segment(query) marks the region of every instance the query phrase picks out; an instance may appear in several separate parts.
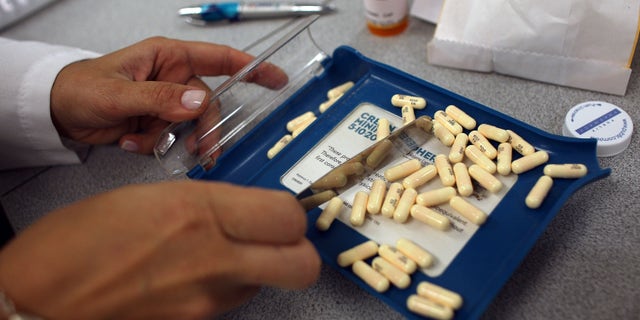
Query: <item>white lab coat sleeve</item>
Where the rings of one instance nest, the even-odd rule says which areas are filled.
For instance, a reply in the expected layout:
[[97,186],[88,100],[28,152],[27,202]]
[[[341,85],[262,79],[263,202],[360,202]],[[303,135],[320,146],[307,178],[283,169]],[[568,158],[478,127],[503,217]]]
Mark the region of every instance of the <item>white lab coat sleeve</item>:
[[70,63],[84,59],[98,57],[97,53],[74,48],[52,45],[39,42],[21,41],[0,38],[0,170],[25,167],[80,163],[81,160],[76,152],[64,146],[62,140],[53,124],[50,111],[50,92],[55,79],[60,70]]

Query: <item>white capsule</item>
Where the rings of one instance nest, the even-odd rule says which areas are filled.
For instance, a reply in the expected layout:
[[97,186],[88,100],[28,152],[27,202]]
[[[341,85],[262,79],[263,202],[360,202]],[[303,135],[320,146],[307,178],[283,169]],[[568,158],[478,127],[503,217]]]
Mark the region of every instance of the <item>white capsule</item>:
[[378,244],[371,240],[370,240],[353,247],[340,253],[337,258],[337,262],[339,266],[344,267],[351,265],[355,262],[367,259],[376,255],[378,251]]
[[392,142],[388,140],[382,140],[376,146],[371,153],[367,156],[366,161],[367,166],[374,169],[378,167],[382,162],[386,158],[393,146]]
[[504,142],[499,145],[498,148],[497,162],[496,166],[497,172],[501,175],[505,176],[511,174],[512,151],[512,147],[510,143]]
[[437,121],[454,135],[454,136],[459,134],[462,133],[463,129],[461,125],[457,123],[454,119],[441,110],[435,112],[434,117],[436,121]]
[[292,141],[293,137],[290,135],[285,135],[271,148],[268,150],[267,155],[268,159],[272,159],[277,154],[290,142]]
[[346,163],[340,167],[339,171],[343,174],[348,177],[354,175],[361,175],[363,174],[365,170],[364,166],[361,162],[357,161],[353,161],[353,162],[349,161],[351,162]]
[[474,145],[486,156],[490,159],[495,159],[497,155],[497,151],[495,147],[491,144],[487,138],[479,132],[474,130],[469,133],[469,141]]
[[327,92],[327,99],[331,99],[342,96],[343,94],[354,86],[354,84],[352,81],[348,81],[344,83],[331,89]]
[[431,209],[421,205],[416,204],[411,207],[410,213],[413,218],[439,230],[445,231],[449,229],[451,224],[449,219],[445,216]]
[[511,165],[512,172],[516,174],[521,174],[547,162],[549,158],[549,156],[547,152],[541,150],[513,161]]
[[315,114],[311,111],[307,112],[302,114],[289,121],[286,125],[286,129],[290,132],[294,132],[298,127],[304,124],[309,121],[309,119],[315,118]]
[[407,274],[411,274],[416,271],[417,265],[414,261],[410,259],[395,248],[388,245],[384,244],[379,246],[378,255]]
[[403,121],[403,124],[407,124],[415,120],[416,118],[415,114],[414,109],[411,105],[406,105],[401,108],[401,113]]
[[366,283],[370,286],[375,290],[380,293],[384,292],[389,289],[390,284],[389,280],[371,267],[366,263],[362,261],[355,261],[352,266],[352,271]]
[[411,159],[394,166],[385,170],[384,175],[385,179],[390,182],[393,182],[406,177],[417,171],[422,167],[421,162],[417,159]]
[[421,268],[427,268],[431,266],[433,262],[433,258],[432,254],[412,241],[408,239],[404,238],[399,238],[396,243],[396,247],[399,251],[412,260]]
[[530,191],[525,199],[525,203],[529,208],[534,209],[538,209],[548,194],[553,184],[553,181],[551,177],[544,175],[539,178],[534,186]]
[[458,193],[454,187],[444,187],[442,188],[436,189],[424,192],[419,194],[416,198],[416,203],[426,207],[430,207],[435,206],[446,203],[454,196]]
[[496,164],[483,153],[479,148],[474,145],[468,145],[465,150],[465,154],[473,163],[478,165],[488,172],[495,173],[497,169]]
[[459,194],[463,196],[470,196],[473,192],[473,185],[470,177],[468,171],[467,166],[462,162],[454,164],[453,168],[456,179],[456,186]]
[[511,144],[514,150],[515,150],[522,155],[526,156],[531,154],[535,152],[535,148],[512,130],[507,130],[510,136],[510,140],[509,141]]
[[493,175],[489,173],[476,164],[469,166],[468,170],[470,177],[477,181],[480,185],[492,193],[496,193],[500,191],[503,186],[502,182]]
[[455,105],[449,105],[444,111],[455,120],[467,130],[473,130],[476,126],[476,120],[471,117]]
[[343,95],[338,95],[337,97],[331,98],[324,102],[319,105],[319,109],[318,107],[320,113],[324,113],[327,110],[333,105],[335,104],[335,102],[339,100],[342,96]]
[[396,207],[399,200],[404,190],[402,184],[397,182],[391,184],[386,194],[385,199],[383,203],[381,211],[382,215],[388,218],[392,218]]
[[445,320],[452,319],[454,314],[453,310],[450,308],[439,304],[426,298],[414,294],[409,296],[406,304],[408,309],[412,312],[425,317],[441,320]]
[[481,134],[487,138],[501,143],[506,142],[510,139],[509,133],[505,130],[501,128],[492,125],[486,124],[480,124],[477,129]]
[[456,135],[453,143],[451,147],[449,155],[449,159],[451,163],[457,163],[463,161],[465,148],[468,142],[468,135],[464,133],[459,133],[461,134]]
[[463,216],[468,220],[473,223],[477,225],[481,225],[485,222],[487,218],[487,214],[467,201],[463,197],[455,196],[450,200],[449,204],[452,208]]
[[441,181],[444,186],[453,186],[455,183],[455,177],[452,166],[449,162],[447,156],[443,154],[440,154],[435,157],[434,163],[437,169],[438,174]]
[[426,101],[424,98],[413,96],[398,94],[394,94],[391,99],[391,105],[398,107],[405,107],[403,106],[408,105],[416,109],[424,109],[426,106]]
[[371,214],[379,214],[384,200],[386,189],[386,184],[384,180],[381,179],[377,179],[372,182],[371,190],[368,197],[367,208],[367,212]]
[[406,222],[409,216],[411,207],[414,203],[417,195],[417,191],[411,188],[409,189],[405,189],[402,194],[394,211],[393,215],[393,219],[397,222],[402,223]]
[[386,278],[393,284],[400,289],[405,289],[410,285],[411,281],[410,277],[405,273],[401,270],[384,259],[380,257],[373,258],[372,264],[371,264],[374,270],[381,274]]
[[355,261],[350,269],[363,281],[370,286],[375,290],[379,292],[386,292],[390,285],[389,280],[386,278],[377,271],[375,270],[364,261]]
[[308,211],[330,200],[337,195],[335,191],[331,190],[325,190],[302,199],[298,202]]
[[457,293],[450,290],[426,281],[421,281],[417,288],[417,292],[419,296],[426,298],[453,309],[458,309],[463,305],[463,300],[461,296]]
[[390,132],[390,124],[388,119],[384,118],[379,118],[378,120],[378,124],[376,134],[376,141],[379,141],[389,136]]
[[583,164],[547,164],[543,170],[544,174],[552,178],[576,179],[584,176],[588,173],[587,167]]
[[438,173],[437,168],[433,165],[427,165],[403,179],[403,187],[406,189],[411,189],[409,188],[415,189],[425,184],[434,178]]
[[448,147],[449,147],[453,144],[455,140],[455,136],[448,130],[438,122],[433,122],[433,134],[440,140],[442,144]]
[[308,119],[303,123],[298,126],[292,133],[292,137],[294,138],[296,137],[314,122],[317,118],[318,117],[313,116],[313,117]]
[[329,202],[325,208],[319,216],[316,221],[316,228],[322,231],[328,230],[331,225],[336,218],[340,213],[342,209],[344,204],[342,200],[338,197],[333,197]]
[[364,222],[366,214],[366,207],[368,198],[368,194],[363,191],[358,191],[354,197],[350,218],[350,223],[354,226],[361,226]]

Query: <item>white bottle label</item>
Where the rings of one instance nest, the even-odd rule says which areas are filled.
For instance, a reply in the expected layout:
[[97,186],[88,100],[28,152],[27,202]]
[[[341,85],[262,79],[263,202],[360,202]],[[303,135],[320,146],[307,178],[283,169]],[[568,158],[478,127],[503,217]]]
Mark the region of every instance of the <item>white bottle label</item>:
[[404,0],[364,0],[365,14],[367,20],[372,23],[377,25],[384,26],[396,24],[402,21],[406,16],[408,12],[408,1]]

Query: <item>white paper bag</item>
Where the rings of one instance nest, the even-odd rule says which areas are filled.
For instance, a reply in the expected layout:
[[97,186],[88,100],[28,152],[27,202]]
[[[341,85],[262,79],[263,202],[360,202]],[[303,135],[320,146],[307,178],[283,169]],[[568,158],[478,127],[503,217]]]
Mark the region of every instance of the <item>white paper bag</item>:
[[494,71],[500,73],[544,82],[620,95],[624,95],[631,73],[630,67],[638,35],[638,23],[640,12],[640,0],[446,0],[443,6],[434,36],[427,46],[428,62],[437,65],[488,72]]

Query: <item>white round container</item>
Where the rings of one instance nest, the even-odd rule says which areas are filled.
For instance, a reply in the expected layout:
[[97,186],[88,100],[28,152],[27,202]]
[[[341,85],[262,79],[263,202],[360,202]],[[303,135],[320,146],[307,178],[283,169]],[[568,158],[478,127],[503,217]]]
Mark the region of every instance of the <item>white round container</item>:
[[588,101],[579,104],[570,109],[566,114],[563,129],[563,136],[582,138],[593,138],[597,139],[597,156],[602,157],[612,156],[620,153],[626,149],[630,143],[633,130],[633,123],[631,117],[623,110],[617,106],[610,103],[598,101]]

